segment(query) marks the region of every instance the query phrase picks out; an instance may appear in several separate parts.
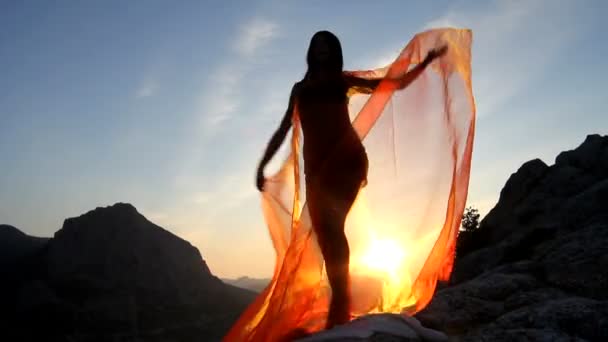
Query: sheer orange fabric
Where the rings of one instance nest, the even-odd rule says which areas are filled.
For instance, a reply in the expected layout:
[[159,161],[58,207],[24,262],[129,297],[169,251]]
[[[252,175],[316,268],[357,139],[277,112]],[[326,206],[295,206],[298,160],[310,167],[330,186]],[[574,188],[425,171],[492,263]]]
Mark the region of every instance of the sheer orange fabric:
[[[354,73],[364,78],[393,77],[401,75],[424,58],[429,50],[447,45],[448,53],[433,63],[406,89],[395,89],[394,83],[382,81],[371,95],[354,95],[350,97],[349,108],[354,127],[364,143],[369,159],[368,184],[360,192],[347,218],[345,227],[351,251],[350,260],[352,312],[354,316],[376,312],[401,312],[412,314],[422,309],[431,300],[437,281],[448,279],[452,269],[456,238],[467,195],[475,120],[475,108],[471,85],[470,53],[472,33],[465,29],[436,29],[417,34],[407,45],[391,65],[381,69]],[[296,108],[293,118],[292,151],[278,173],[267,180],[262,198],[262,207],[276,253],[276,264],[272,281],[242,315],[225,338],[226,341],[277,341],[290,339],[294,331],[316,332],[324,327],[331,294],[324,269],[324,263],[311,225],[303,190],[300,127]]]

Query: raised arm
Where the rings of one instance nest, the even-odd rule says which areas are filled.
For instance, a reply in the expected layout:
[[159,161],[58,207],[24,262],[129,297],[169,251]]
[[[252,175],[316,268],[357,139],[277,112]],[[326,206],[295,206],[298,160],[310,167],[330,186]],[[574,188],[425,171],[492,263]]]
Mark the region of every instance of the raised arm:
[[384,78],[370,79],[362,78],[346,73],[345,78],[349,87],[349,91],[362,94],[370,94],[374,91],[381,81],[385,80],[385,79],[391,82],[395,82],[398,89],[403,89],[413,82],[433,60],[445,54],[447,50],[447,46],[443,46],[442,48],[430,50],[425,59],[415,67],[404,75],[397,78]]
[[267,146],[264,154],[258,166],[256,180],[256,185],[259,191],[263,191],[264,183],[265,179],[264,174],[264,169],[267,164],[273,157],[283,142],[292,124],[292,118],[295,100],[297,92],[298,84],[296,83],[293,87],[291,92],[287,109],[278,128],[272,136]]

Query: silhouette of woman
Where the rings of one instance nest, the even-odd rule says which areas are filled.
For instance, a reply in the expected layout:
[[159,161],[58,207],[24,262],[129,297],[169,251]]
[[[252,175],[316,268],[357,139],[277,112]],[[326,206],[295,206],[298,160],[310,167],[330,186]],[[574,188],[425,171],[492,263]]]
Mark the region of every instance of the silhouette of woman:
[[[335,35],[327,31],[319,31],[312,37],[307,54],[308,69],[303,79],[295,84],[291,92],[288,108],[277,130],[272,137],[260,162],[257,172],[257,188],[262,192],[265,184],[264,168],[279,148],[291,127],[294,110],[297,106],[304,139],[303,153],[306,184],[306,196],[311,220],[325,263],[327,275],[332,291],[331,301],[326,324],[327,328],[348,322],[350,317],[349,264],[349,247],[344,229],[345,219],[360,189],[367,181],[368,162],[366,153],[361,141],[351,124],[348,111],[348,93],[371,93],[382,80],[358,78],[343,71],[343,56],[340,42]],[[429,63],[446,52],[446,47],[430,51],[424,61],[398,79],[390,79],[398,88],[404,88],[420,75]]]

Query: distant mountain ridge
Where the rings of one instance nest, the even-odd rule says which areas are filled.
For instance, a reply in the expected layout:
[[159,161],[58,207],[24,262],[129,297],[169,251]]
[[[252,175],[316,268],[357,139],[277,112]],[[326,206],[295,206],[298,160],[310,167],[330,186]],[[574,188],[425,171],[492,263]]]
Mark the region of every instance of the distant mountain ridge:
[[263,291],[270,282],[271,279],[267,278],[252,278],[245,276],[243,276],[236,279],[222,278],[222,281],[228,284],[241,288],[246,289],[259,293]]

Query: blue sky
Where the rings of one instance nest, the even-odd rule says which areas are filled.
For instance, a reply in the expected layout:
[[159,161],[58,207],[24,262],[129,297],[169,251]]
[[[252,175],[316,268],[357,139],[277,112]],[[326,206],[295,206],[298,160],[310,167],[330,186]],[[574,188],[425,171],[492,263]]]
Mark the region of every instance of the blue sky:
[[327,28],[341,37],[347,69],[372,68],[390,61],[415,33],[431,27],[452,26],[473,28],[473,81],[478,117],[470,187],[469,203],[486,212],[494,205],[506,178],[527,160],[538,157],[551,164],[558,152],[576,147],[588,133],[608,134],[605,58],[608,46],[602,18],[608,14],[606,1],[567,0],[506,1],[467,1],[358,1],[348,2],[305,1],[218,1],[214,3],[199,1],[56,1],[3,1],[0,8],[0,222],[11,224],[32,235],[49,236],[62,226],[63,219],[120,201],[133,203],[149,219],[196,244],[214,273],[223,276],[269,276],[275,261],[253,184],[256,163],[286,106],[290,86],[305,73],[304,55],[312,33]]

